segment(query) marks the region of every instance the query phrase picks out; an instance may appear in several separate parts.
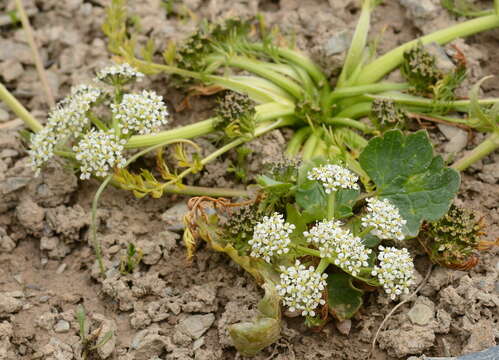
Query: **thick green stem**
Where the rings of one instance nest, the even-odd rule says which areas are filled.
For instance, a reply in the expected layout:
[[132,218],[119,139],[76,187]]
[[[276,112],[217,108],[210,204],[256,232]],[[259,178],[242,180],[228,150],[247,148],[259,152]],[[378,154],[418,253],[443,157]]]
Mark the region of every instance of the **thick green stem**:
[[476,162],[480,160],[494,151],[499,148],[499,131],[496,130],[495,132],[488,136],[485,140],[469,153],[464,157],[453,164],[451,167],[459,171],[463,171],[471,165]]
[[320,274],[322,274],[330,264],[330,262],[329,260],[325,258],[321,258],[320,262],[316,269],[316,272]]
[[169,193],[181,195],[196,196],[224,197],[242,197],[246,198],[251,197],[253,193],[250,191],[242,189],[218,188],[196,186],[180,185],[182,186],[168,185],[170,186],[165,186],[164,191]]
[[323,121],[323,123],[331,125],[339,125],[351,127],[359,130],[365,133],[369,133],[373,130],[370,128],[365,124],[357,120],[351,119],[352,118],[340,117],[333,117],[327,119]]
[[43,127],[31,114],[7,89],[4,85],[0,83],[0,100],[2,100],[18,117],[24,121],[24,122],[32,131],[36,132],[40,131]]
[[403,60],[403,56],[404,52],[412,48],[420,42],[427,44],[433,42],[440,44],[445,44],[455,39],[468,36],[487,30],[495,28],[499,26],[499,15],[496,14],[474,19],[435,32],[406,43],[390,51],[369,64],[362,69],[356,85],[375,83],[393,70],[401,64]]
[[327,195],[327,212],[328,220],[330,220],[334,219],[335,215],[335,208],[336,196],[336,192],[333,192]]
[[294,247],[300,252],[305,255],[315,256],[316,257],[320,257],[320,252],[317,250],[306,247],[304,246],[298,245]]
[[303,146],[302,159],[305,160],[310,160],[312,157],[316,147],[319,139],[317,135],[313,133],[312,133],[306,141],[304,147]]
[[303,127],[296,132],[288,143],[288,145],[285,153],[287,157],[292,158],[293,158],[298,155],[300,149],[306,137],[310,134],[312,130],[309,126],[305,126],[307,127]]
[[351,44],[346,57],[343,68],[338,80],[337,87],[340,88],[348,84],[348,81],[363,60],[363,54],[366,48],[367,38],[370,26],[370,16],[372,9],[371,0],[363,0],[361,12],[352,40]]
[[358,103],[347,108],[341,111],[333,117],[338,118],[342,118],[355,119],[360,118],[366,116],[370,113],[372,105],[372,103],[370,102],[361,102],[363,103]]
[[260,62],[235,56],[237,57],[229,57],[227,61],[228,65],[236,67],[253,73],[273,82],[274,83],[284,89],[297,99],[301,99],[303,96],[303,90],[297,83],[283,75],[280,74],[262,65]]
[[[271,51],[276,53],[283,58],[288,60],[296,65],[301,67],[307,71],[314,80],[318,86],[326,86],[327,82],[327,78],[316,64],[314,63],[306,56],[297,51],[291,49],[278,47],[272,47]],[[266,45],[262,44],[248,44],[248,47],[254,50],[259,51],[266,51]]]
[[[181,139],[188,139],[208,134],[215,131],[215,125],[218,118],[211,118],[193,124],[151,135],[139,135],[131,137],[125,147],[130,149],[151,146],[162,143],[166,141]],[[294,112],[294,107],[290,105],[286,105],[278,103],[268,103],[266,104],[258,105],[254,108],[256,112],[255,119],[258,123],[281,117],[292,115]]]
[[362,238],[367,235],[373,230],[374,230],[374,227],[372,226],[370,226],[364,229],[358,234],[356,236],[360,238]]

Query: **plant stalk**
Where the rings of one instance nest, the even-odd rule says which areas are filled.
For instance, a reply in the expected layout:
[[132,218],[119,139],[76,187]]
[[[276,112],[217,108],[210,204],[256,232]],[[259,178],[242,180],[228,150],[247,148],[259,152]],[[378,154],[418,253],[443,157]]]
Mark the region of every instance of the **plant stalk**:
[[19,118],[23,120],[26,125],[33,131],[36,132],[40,131],[43,127],[37,119],[35,119],[29,111],[10,93],[4,85],[0,83],[0,98]]
[[499,131],[497,130],[491,134],[480,144],[464,157],[454,163],[451,167],[459,171],[463,171],[471,165],[476,162],[480,160],[494,151],[499,148]]

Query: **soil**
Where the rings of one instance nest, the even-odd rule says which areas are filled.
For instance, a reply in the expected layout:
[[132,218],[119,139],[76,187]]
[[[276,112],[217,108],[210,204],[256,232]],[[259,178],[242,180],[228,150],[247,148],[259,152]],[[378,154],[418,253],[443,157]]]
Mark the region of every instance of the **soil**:
[[[76,316],[79,305],[84,305],[90,337],[99,341],[111,330],[114,336],[90,355],[96,359],[240,359],[228,336],[227,325],[253,318],[262,292],[245,272],[223,256],[201,246],[193,260],[188,262],[180,238],[185,199],[167,195],[158,200],[134,198],[130,193],[110,188],[103,195],[98,213],[100,234],[107,270],[106,280],[99,280],[93,251],[89,244],[90,203],[98,185],[95,181],[80,182],[62,163],[54,161],[35,179],[19,134],[23,124],[0,103],[0,359],[80,359],[81,344]],[[499,252],[496,248],[481,255],[479,264],[469,272],[450,270],[436,266],[420,294],[399,309],[381,333],[374,358],[378,360],[405,359],[411,355],[455,356],[494,346],[499,337]],[[167,15],[159,0],[131,2],[131,12],[137,15],[140,42],[152,36],[161,46],[168,39],[185,37],[194,27],[193,18],[217,19],[228,16],[264,14],[269,24],[278,24],[285,35],[295,34],[298,47],[307,52],[331,74],[336,74],[346,51],[341,40],[351,36],[359,11],[358,2],[350,0],[250,0],[220,1],[183,0],[184,16]],[[93,77],[95,71],[110,62],[101,28],[107,0],[25,0],[53,93],[60,100],[72,85]],[[281,339],[258,355],[255,359],[366,359],[372,338],[381,321],[393,305],[384,294],[373,292],[365,296],[363,309],[349,322],[329,324],[319,332],[309,331],[298,318],[284,318]],[[383,52],[402,42],[458,21],[441,9],[437,0],[388,0],[374,12],[372,35],[384,31],[378,50]],[[42,122],[49,110],[23,32],[18,25],[2,25],[0,29],[0,79]],[[489,241],[499,237],[499,154],[495,153],[476,164],[464,174],[457,203],[476,210],[485,217]],[[455,42],[468,59],[472,82],[485,75],[498,74],[497,47],[499,29]],[[286,132],[276,131],[250,145],[249,171],[255,175],[263,165],[262,159],[277,159],[282,152]],[[482,140],[484,135],[475,134],[456,148],[448,129],[429,127],[432,140],[445,158],[459,156]],[[232,155],[208,167],[206,171],[192,181],[207,186],[235,186],[226,170]],[[199,98],[191,101],[192,108],[172,115],[171,127],[203,119],[212,112],[213,98]],[[135,243],[144,253],[142,261],[132,274],[122,276],[117,269],[129,243]],[[140,84],[160,92],[168,101],[172,110],[185,96],[168,85],[166,78],[160,76]],[[414,247],[420,282],[428,267],[428,258]],[[499,96],[498,82],[490,81],[484,87],[486,96]],[[13,10],[15,1],[0,2],[0,11]]]

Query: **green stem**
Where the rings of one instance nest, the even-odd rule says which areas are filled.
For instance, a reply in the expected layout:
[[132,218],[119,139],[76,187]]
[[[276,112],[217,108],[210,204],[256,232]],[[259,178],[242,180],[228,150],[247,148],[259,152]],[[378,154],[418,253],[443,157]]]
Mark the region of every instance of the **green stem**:
[[179,186],[169,185],[170,186],[165,186],[164,191],[169,193],[181,195],[196,196],[224,197],[242,197],[247,198],[251,197],[253,193],[250,191],[241,189],[221,188],[217,188],[197,186],[193,186],[183,185]]
[[368,227],[363,230],[358,234],[356,236],[360,238],[362,238],[368,234],[373,230],[374,230],[374,227],[372,226],[370,226]]
[[336,117],[329,118],[323,121],[323,123],[331,125],[339,125],[351,127],[359,130],[365,133],[369,133],[373,130],[370,128],[365,124],[359,121],[350,118],[344,117],[340,117],[334,116]]
[[480,144],[464,157],[459,160],[452,165],[452,169],[453,168],[459,171],[463,171],[471,165],[476,162],[488,155],[492,152],[499,148],[499,131],[497,130],[491,134]]
[[2,100],[19,118],[23,120],[26,125],[33,131],[36,132],[40,131],[43,127],[26,109],[7,89],[4,85],[0,83],[0,100]]
[[296,245],[295,248],[302,253],[306,255],[312,255],[310,256],[320,257],[320,252],[317,250],[309,248],[304,246],[298,245]]
[[305,160],[310,160],[316,147],[317,143],[319,139],[316,134],[312,133],[306,141],[304,147],[303,145],[302,159]]
[[298,155],[300,149],[306,137],[310,134],[312,130],[309,126],[306,126],[301,128],[297,131],[295,133],[289,142],[285,153],[287,157],[292,158],[293,158]]
[[102,255],[101,244],[97,237],[97,222],[96,218],[99,199],[103,191],[112,179],[114,175],[108,175],[100,185],[96,193],[92,202],[91,225],[91,234],[92,242],[98,263],[100,272],[104,277],[106,269],[104,264]]
[[103,131],[107,131],[108,129],[106,125],[96,116],[91,112],[87,113],[87,115],[91,121],[99,130]]
[[348,83],[348,81],[363,60],[363,54],[366,48],[367,38],[370,26],[370,16],[372,9],[371,0],[363,0],[362,5],[361,13],[358,21],[356,27],[342,70],[338,80],[337,87],[340,88]]
[[336,192],[333,192],[327,195],[327,212],[328,220],[331,220],[335,218],[335,208],[336,196]]
[[359,103],[349,106],[350,107],[344,109],[334,116],[336,118],[344,118],[353,119],[360,118],[366,116],[370,113],[372,105],[372,103],[370,102],[361,102],[363,103]]
[[229,57],[227,62],[229,66],[233,66],[253,73],[273,82],[274,83],[284,89],[293,96],[298,99],[301,99],[303,96],[303,90],[297,83],[282,75],[277,72],[273,71],[268,68],[264,66],[259,62],[254,60],[246,59],[242,57],[234,56],[236,57]]
[[322,274],[330,264],[330,262],[329,260],[325,258],[321,258],[320,262],[316,269],[316,271],[318,274]]
[[[125,147],[130,149],[135,148],[139,148],[163,143],[166,141],[181,139],[188,139],[208,134],[215,131],[215,125],[218,119],[216,118],[211,118],[193,124],[151,135],[139,135],[131,137]],[[271,102],[266,104],[258,105],[254,108],[256,112],[255,119],[258,122],[262,122],[291,115],[294,113],[294,106]]]
[[438,44],[444,44],[458,38],[469,36],[487,30],[495,28],[499,26],[499,15],[495,14],[489,16],[473,19],[435,32],[406,43],[390,51],[369,64],[361,71],[357,85],[374,83],[382,78],[401,64],[403,60],[403,53],[421,42],[424,44],[435,42]]
[[[276,53],[283,58],[288,60],[296,65],[301,67],[309,73],[319,87],[326,86],[328,82],[326,77],[317,65],[306,56],[295,50],[290,49],[286,48],[276,47],[272,47],[271,51]],[[248,48],[258,51],[265,51],[269,46],[262,44],[255,43],[257,44],[248,44]]]

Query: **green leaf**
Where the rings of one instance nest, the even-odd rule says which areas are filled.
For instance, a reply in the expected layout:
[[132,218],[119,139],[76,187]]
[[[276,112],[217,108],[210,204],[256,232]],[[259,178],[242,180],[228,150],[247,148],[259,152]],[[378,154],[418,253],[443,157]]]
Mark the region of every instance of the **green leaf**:
[[280,298],[272,282],[268,282],[263,285],[265,291],[265,295],[258,305],[259,314],[256,319],[251,322],[243,322],[235,324],[229,327],[229,331],[235,347],[244,356],[254,356],[262,349],[270,345],[279,339],[281,327],[280,324],[281,315],[280,306]]
[[275,194],[288,193],[291,188],[294,184],[283,182],[277,181],[265,175],[262,175],[257,178],[257,183],[265,190]]
[[341,321],[348,319],[354,316],[355,314],[363,304],[363,300],[362,298],[363,292],[352,285],[352,277],[344,273],[338,273],[336,274],[329,274],[327,279],[328,303],[330,313],[337,319]]
[[453,199],[456,195],[460,182],[459,173],[455,170],[444,166],[443,159],[439,156],[434,157],[432,146],[425,131],[421,131],[405,136],[399,130],[387,131],[383,137],[376,137],[371,140],[360,156],[360,164],[376,185],[377,195],[381,198],[386,198],[399,208],[401,216],[408,221],[403,232],[412,237],[417,236],[421,224],[424,220],[431,221],[437,220],[447,212]]
[[327,217],[327,202],[326,195],[322,187],[318,182],[314,181],[310,181],[301,185],[296,189],[295,196],[296,201],[299,206],[304,210],[303,213],[310,221],[321,220]]
[[346,189],[341,189],[336,192],[335,197],[336,195],[335,204],[335,218],[339,219],[347,217],[354,215],[352,209],[360,193],[360,190]]

